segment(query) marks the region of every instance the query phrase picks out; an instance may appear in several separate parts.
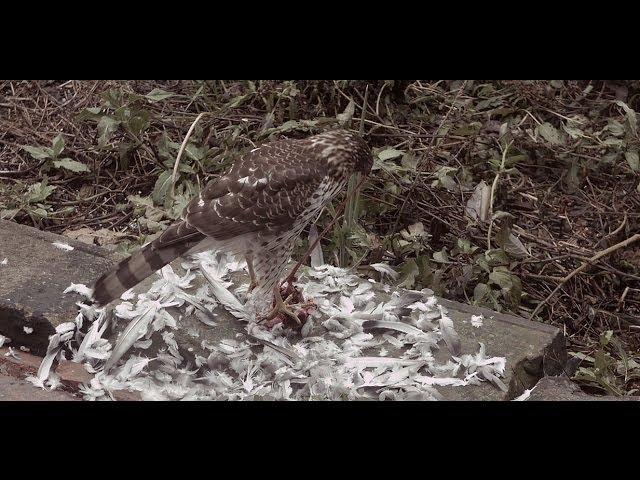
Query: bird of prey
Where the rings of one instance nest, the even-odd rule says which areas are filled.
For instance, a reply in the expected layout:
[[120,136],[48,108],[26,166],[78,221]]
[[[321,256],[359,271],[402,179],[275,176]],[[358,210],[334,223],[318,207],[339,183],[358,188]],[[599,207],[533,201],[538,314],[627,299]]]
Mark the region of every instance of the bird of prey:
[[281,302],[277,288],[299,234],[346,185],[352,174],[357,173],[367,176],[370,172],[373,160],[370,148],[360,136],[346,130],[333,130],[302,139],[287,139],[270,142],[252,150],[236,161],[228,172],[210,182],[186,207],[179,220],[172,224],[157,238],[104,274],[95,283],[92,296],[98,304],[105,305],[175,259],[186,254],[209,250],[225,251],[245,257],[251,281],[249,290],[258,311],[268,310],[274,299]]

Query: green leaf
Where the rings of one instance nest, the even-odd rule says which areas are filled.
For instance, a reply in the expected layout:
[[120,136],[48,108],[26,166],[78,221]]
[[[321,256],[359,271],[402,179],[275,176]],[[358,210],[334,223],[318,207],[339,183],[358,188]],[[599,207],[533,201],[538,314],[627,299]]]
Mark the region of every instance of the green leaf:
[[489,275],[489,283],[497,285],[501,288],[506,299],[510,302],[512,306],[518,306],[522,292],[522,287],[520,279],[514,275],[505,267],[496,267]]
[[487,250],[484,254],[486,260],[489,264],[493,266],[500,265],[505,265],[509,264],[509,259],[506,253],[501,249],[490,249],[492,250]]
[[198,146],[193,143],[189,142],[185,147],[185,152],[188,157],[194,160],[199,161],[205,158],[206,152],[204,148]]
[[497,285],[501,288],[506,289],[511,289],[513,286],[512,274],[507,270],[503,267],[496,267],[489,275],[489,279],[490,283]]
[[388,160],[400,157],[400,156],[404,155],[405,152],[401,150],[397,150],[392,148],[388,148],[378,153],[378,158],[382,161]]
[[554,126],[547,122],[537,127],[538,133],[548,142],[554,145],[564,145],[565,141],[564,137],[559,130],[557,130]]
[[109,108],[114,110],[120,108],[124,103],[124,97],[123,93],[118,89],[112,88],[102,94],[104,101],[105,106]]
[[231,100],[230,102],[225,105],[225,107],[231,109],[239,106],[252,96],[252,94],[247,94],[243,95],[240,95]]
[[15,208],[17,209],[8,209],[0,210],[0,219],[12,220],[15,216],[20,210],[20,208]]
[[119,169],[125,170],[128,168],[130,156],[136,149],[137,145],[132,143],[126,142],[120,142],[118,146],[119,160]]
[[165,210],[162,210],[164,209],[157,207],[153,206],[151,207],[147,207],[144,214],[144,218],[154,222],[160,222],[165,215]]
[[89,172],[90,170],[87,165],[77,161],[73,160],[70,158],[62,158],[64,159],[54,161],[53,163],[56,168],[63,168],[70,171],[75,173],[84,172]]
[[481,128],[481,124],[471,124],[467,125],[462,125],[450,131],[452,135],[465,136],[476,135]]
[[580,186],[581,180],[579,173],[580,173],[580,166],[579,161],[575,159],[571,159],[571,165],[565,178],[565,181],[569,187],[569,191],[574,191]]
[[590,362],[588,363],[592,363],[596,360],[594,358],[585,354],[581,352],[568,352],[570,356],[575,357],[583,361]]
[[118,128],[120,121],[108,116],[103,116],[100,120],[98,124],[97,129],[99,137],[98,140],[98,146],[101,148],[105,147],[113,134]]
[[635,134],[637,131],[637,119],[635,111],[632,109],[625,103],[619,100],[616,100],[615,103],[619,106],[623,108],[626,113],[626,119],[632,132]]
[[279,133],[283,133],[294,130],[309,131],[321,122],[318,120],[303,120],[299,121],[295,120],[289,120],[278,127],[270,128],[264,131],[264,135],[271,135]]
[[432,270],[430,265],[428,255],[422,255],[416,258],[416,262],[418,266],[420,274],[419,275],[423,286],[427,285],[431,285],[438,288],[437,281]]
[[93,107],[91,108],[87,108],[83,110],[79,113],[75,117],[77,121],[82,121],[87,120],[98,121],[101,117],[102,107]]
[[175,161],[174,149],[171,140],[164,130],[162,134],[156,143],[157,150],[160,157],[167,160]]
[[602,347],[606,347],[609,343],[611,340],[613,336],[613,331],[611,330],[607,330],[600,335],[600,339],[599,340]]
[[419,163],[419,159],[412,154],[408,152],[402,157],[401,161],[401,165],[406,169],[410,171],[416,171]]
[[61,134],[57,136],[56,136],[52,143],[52,145],[53,157],[57,157],[64,149],[65,144],[65,140]]
[[138,219],[140,226],[148,230],[149,232],[154,233],[159,232],[165,229],[166,225],[160,222],[142,217]]
[[432,186],[436,187],[439,185],[450,191],[456,190],[457,185],[453,177],[454,174],[458,171],[458,167],[450,167],[445,165],[438,167],[434,173],[438,178],[432,182]]
[[143,197],[136,195],[129,195],[127,198],[130,202],[134,204],[134,206],[141,207],[152,207],[153,205],[152,199],[149,197]]
[[36,219],[47,218],[48,214],[46,210],[40,207],[36,207],[38,208],[30,208],[28,209],[28,213],[31,217]]
[[469,255],[475,253],[479,248],[471,243],[469,240],[462,238],[458,238],[457,243],[458,249],[463,253]]
[[132,116],[128,120],[126,125],[129,129],[134,135],[138,135],[148,128],[150,124],[149,120],[150,116],[149,112],[146,110],[138,110],[133,112]]
[[29,187],[26,193],[25,199],[27,203],[36,203],[44,201],[57,187],[48,185],[47,184],[46,179],[42,181],[34,184]]
[[152,91],[144,96],[152,102],[158,102],[164,100],[173,96],[175,96],[175,94],[155,87]]
[[176,199],[170,199],[171,201],[169,209],[166,213],[169,218],[176,219],[181,216],[182,213],[191,199],[192,198],[190,195],[182,194],[176,194]]
[[512,219],[515,218],[514,215],[509,213],[509,212],[498,210],[491,217],[494,221],[499,219],[508,218]]
[[157,205],[163,205],[170,189],[172,180],[172,172],[168,171],[163,171],[160,175],[156,181],[152,195],[153,202]]
[[572,139],[576,139],[585,136],[583,131],[580,129],[576,127],[572,127],[566,124],[562,125],[564,131],[569,134],[569,135]]
[[530,255],[528,251],[520,239],[513,234],[510,230],[505,228],[500,231],[496,238],[497,243],[510,255],[517,258],[520,257],[525,257]]
[[639,156],[638,151],[632,150],[625,152],[625,157],[629,165],[633,171],[638,171],[640,168],[640,160]]
[[491,272],[491,268],[488,261],[482,253],[475,258],[475,262],[473,262],[485,271],[485,272],[489,273]]
[[612,135],[616,136],[620,136],[624,135],[625,131],[625,128],[623,124],[614,119],[609,119],[607,125],[604,130],[608,130]]
[[403,263],[400,269],[400,282],[398,285],[405,288],[410,289],[414,286],[416,276],[419,275],[419,267],[414,259],[409,259]]
[[478,283],[474,288],[474,302],[477,304],[482,303],[485,298],[491,294],[491,288],[486,284],[482,283]]
[[24,146],[23,144],[22,148],[26,151],[33,157],[40,160],[50,158],[53,156],[53,149],[46,147],[42,147]]
[[625,144],[624,140],[612,137],[609,137],[603,141],[603,145],[610,146],[614,146],[621,147]]
[[446,251],[446,247],[443,247],[441,251],[438,251],[433,253],[433,260],[439,263],[448,263],[449,261],[448,256]]

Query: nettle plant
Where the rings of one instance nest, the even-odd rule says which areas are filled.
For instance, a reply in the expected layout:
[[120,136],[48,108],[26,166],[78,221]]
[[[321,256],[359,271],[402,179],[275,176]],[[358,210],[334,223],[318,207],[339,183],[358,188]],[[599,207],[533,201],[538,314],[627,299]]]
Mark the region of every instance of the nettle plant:
[[[570,352],[571,355],[581,361],[579,367],[573,378],[603,393],[618,396],[623,395],[630,385],[636,385],[640,379],[640,364],[627,353],[627,349],[615,335],[612,330],[607,330],[600,335],[597,347],[591,355],[579,352],[578,353]],[[637,394],[637,387],[626,392],[627,395]]]
[[21,147],[33,157],[33,158],[42,162],[40,170],[44,173],[48,172],[53,169],[64,170],[74,173],[90,172],[90,170],[87,165],[72,159],[68,157],[62,156],[65,148],[65,142],[64,137],[60,134],[53,139],[51,147],[33,146],[24,145]]
[[[245,123],[218,132],[212,127],[203,127],[203,122],[196,124],[185,146],[174,178],[174,167],[181,145],[164,129],[160,132],[150,128],[154,118],[149,106],[178,95],[156,88],[144,96],[115,89],[111,89],[103,93],[101,105],[83,110],[76,116],[77,120],[94,123],[96,128],[97,150],[110,154],[116,159],[116,170],[133,170],[133,160],[140,156],[143,165],[152,165],[156,168],[146,174],[157,178],[149,195],[128,195],[126,203],[118,207],[131,207],[141,229],[145,233],[138,241],[124,247],[128,253],[161,233],[167,225],[178,217],[190,199],[194,197],[210,175],[223,170],[230,164],[238,150],[248,146],[243,144],[241,139],[247,134]],[[209,146],[209,136],[216,135],[215,146]]]
[[[56,187],[48,184],[48,177],[45,175],[42,181],[29,185],[22,182],[18,182],[6,190],[0,192],[0,219],[12,220],[21,216],[27,215],[36,226],[42,226],[42,220],[50,218],[53,208],[51,204],[47,203],[47,199],[54,191]],[[73,211],[73,207],[70,206],[56,211],[56,216],[61,216]]]
[[143,135],[150,126],[150,112],[144,108],[146,99],[150,101],[157,101],[174,95],[170,93],[155,90],[144,96],[115,89],[110,89],[102,94],[103,103],[99,106],[85,109],[76,116],[77,121],[87,121],[96,123],[97,135],[97,149],[103,151],[113,151],[118,153],[118,167],[124,170],[128,168],[130,158],[133,153],[144,144]]

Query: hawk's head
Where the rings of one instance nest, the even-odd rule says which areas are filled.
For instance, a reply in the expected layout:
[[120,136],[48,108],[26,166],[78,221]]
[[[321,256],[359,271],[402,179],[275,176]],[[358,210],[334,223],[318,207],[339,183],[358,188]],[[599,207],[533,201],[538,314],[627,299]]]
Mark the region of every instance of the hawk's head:
[[316,151],[327,160],[329,171],[329,175],[343,177],[348,177],[354,173],[360,173],[365,176],[369,174],[372,168],[373,160],[371,149],[361,136],[355,133],[345,130],[335,130],[312,136],[307,139]]

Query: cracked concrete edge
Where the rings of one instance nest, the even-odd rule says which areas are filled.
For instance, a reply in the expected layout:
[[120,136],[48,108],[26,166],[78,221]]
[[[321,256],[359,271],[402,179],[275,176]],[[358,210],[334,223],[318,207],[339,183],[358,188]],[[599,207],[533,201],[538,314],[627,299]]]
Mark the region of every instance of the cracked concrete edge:
[[466,313],[473,314],[481,313],[487,318],[491,317],[495,320],[543,332],[554,334],[560,331],[557,327],[542,323],[533,321],[512,315],[499,312],[482,307],[462,303],[437,297],[438,299],[438,303],[446,307]]
[[[0,299],[0,333],[6,336],[12,340],[12,347],[24,346],[29,348],[30,352],[41,356],[45,355],[49,340],[49,336],[55,332],[56,322],[73,320],[70,318],[63,318],[59,315],[41,311],[41,309],[33,308],[23,303]],[[104,260],[106,265],[116,263],[126,256],[96,245],[91,245],[53,233],[39,230],[33,227],[4,220],[0,220],[0,231],[5,235],[27,238],[40,241],[48,244],[56,242],[65,242],[78,251],[90,256]],[[33,328],[32,333],[28,334],[22,329],[26,325]],[[84,300],[78,296],[77,300]]]
[[[6,375],[20,380],[24,380],[29,376],[36,376],[41,362],[43,358],[19,350],[15,352],[18,357],[18,359],[6,354],[10,351],[7,347],[0,347],[0,374]],[[61,388],[58,390],[70,394],[70,400],[77,400],[82,398],[79,392],[80,385],[84,383],[88,384],[94,376],[86,371],[82,364],[76,363],[69,361],[63,361],[54,365],[51,370],[56,372],[59,376],[61,381]],[[114,397],[120,401],[132,401],[141,400],[139,392],[131,392],[122,390],[114,392]],[[35,392],[38,387],[33,386]]]
[[15,231],[17,235],[25,235],[25,233],[35,238],[51,243],[60,241],[62,237],[66,243],[78,250],[86,253],[117,262],[125,258],[125,255],[112,251],[96,245],[92,245],[61,235],[37,229],[37,228],[17,223],[12,221],[0,220],[0,229]]
[[513,373],[508,390],[505,396],[505,400],[511,400],[523,394],[528,389],[532,389],[543,377],[554,377],[566,374],[565,368],[567,357],[566,347],[564,337],[559,329],[551,343],[535,355],[524,358],[517,363],[513,368]]
[[497,321],[553,335],[552,342],[534,355],[523,358],[513,367],[513,373],[504,400],[511,400],[521,395],[525,390],[533,388],[544,376],[559,376],[566,372],[567,352],[563,333],[559,328],[546,324],[536,322],[512,315],[493,311],[489,309],[438,298],[438,302],[445,307],[471,314],[481,313],[487,318],[492,317]]

